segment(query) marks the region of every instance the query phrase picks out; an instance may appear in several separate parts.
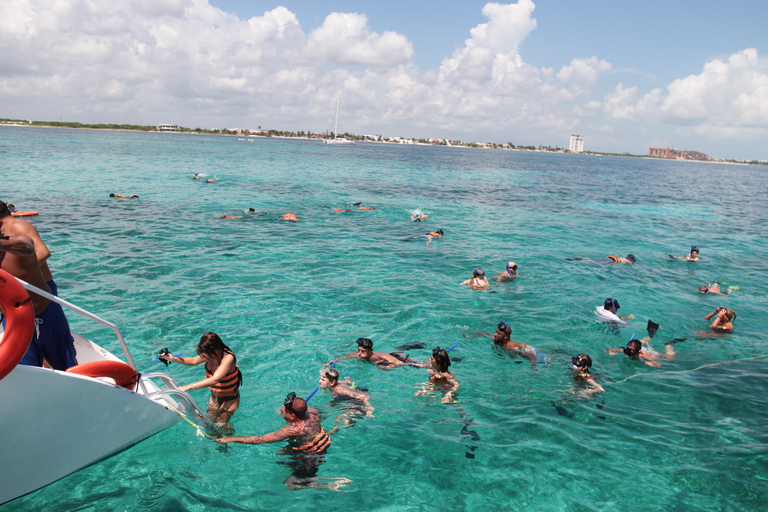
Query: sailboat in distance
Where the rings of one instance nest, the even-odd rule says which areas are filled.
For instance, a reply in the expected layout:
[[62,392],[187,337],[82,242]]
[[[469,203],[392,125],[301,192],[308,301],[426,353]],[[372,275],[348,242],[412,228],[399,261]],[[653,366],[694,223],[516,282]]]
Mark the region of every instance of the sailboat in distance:
[[338,126],[339,104],[339,100],[337,100],[337,104],[335,120],[334,137],[333,139],[326,139],[323,141],[327,144],[356,144],[353,140],[343,137],[338,137]]

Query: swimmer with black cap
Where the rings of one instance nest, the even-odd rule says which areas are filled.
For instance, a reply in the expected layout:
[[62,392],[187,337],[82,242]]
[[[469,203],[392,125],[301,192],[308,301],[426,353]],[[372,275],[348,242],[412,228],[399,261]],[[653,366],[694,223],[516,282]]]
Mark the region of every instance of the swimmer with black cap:
[[470,288],[475,289],[482,289],[490,285],[482,269],[480,268],[473,268],[473,274],[471,278],[460,283],[462,285],[466,285]]
[[111,193],[110,192],[109,197],[120,198],[139,198],[139,195],[135,195],[126,196],[122,194],[116,193]]
[[584,353],[572,357],[571,369],[574,371],[573,379],[576,383],[585,386],[584,392],[590,394],[603,392],[604,388],[599,384],[595,380],[591,374],[590,369],[592,365],[592,360],[590,356]]
[[[386,353],[373,351],[373,343],[371,339],[361,337],[357,339],[358,348],[357,352],[350,353],[345,356],[339,357],[332,360],[327,363],[328,364],[342,360],[354,358],[376,364],[378,368],[386,370],[407,364]],[[410,366],[416,366],[411,363]]]
[[690,262],[699,262],[699,250],[697,246],[691,245],[691,249],[689,254],[683,257],[679,257],[669,254],[670,259],[683,260]]
[[635,319],[634,315],[630,315],[626,317],[621,317],[618,315],[618,311],[621,306],[618,301],[612,297],[610,297],[605,300],[603,308],[606,312],[612,313],[617,316],[621,320],[627,321]]

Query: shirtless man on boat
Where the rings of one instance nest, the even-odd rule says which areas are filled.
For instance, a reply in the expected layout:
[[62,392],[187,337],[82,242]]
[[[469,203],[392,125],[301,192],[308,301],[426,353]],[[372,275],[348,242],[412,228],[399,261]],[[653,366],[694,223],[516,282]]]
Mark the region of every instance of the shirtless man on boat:
[[292,468],[292,473],[284,483],[291,490],[307,488],[338,490],[352,481],[345,478],[319,479],[315,478],[319,467],[324,461],[323,457],[331,443],[330,435],[324,430],[320,421],[319,409],[308,407],[306,401],[291,391],[287,396],[278,412],[288,424],[276,431],[260,436],[224,437],[217,439],[217,443],[263,444],[287,441],[288,445],[282,450],[283,454],[291,455],[291,462],[280,462]]
[[329,364],[342,360],[354,358],[376,364],[380,369],[387,370],[401,365],[421,366],[418,362],[404,362],[390,354],[372,351],[373,341],[367,338],[359,338],[357,341],[358,347],[358,351],[329,361]]
[[[29,348],[19,364],[42,367],[44,362],[56,370],[64,370],[77,364],[74,343],[66,317],[60,305],[34,293],[29,293],[34,308],[36,327]],[[34,241],[29,236],[4,236],[5,222],[0,221],[0,268],[36,287],[51,294],[51,289],[47,285],[36,256]]]
[[4,202],[0,201],[0,222],[5,235],[10,237],[17,236],[26,236],[32,239],[35,248],[35,252],[41,272],[52,294],[58,296],[58,291],[50,270],[47,261],[51,254],[48,248],[33,225],[24,219],[15,217],[11,215],[11,209]]

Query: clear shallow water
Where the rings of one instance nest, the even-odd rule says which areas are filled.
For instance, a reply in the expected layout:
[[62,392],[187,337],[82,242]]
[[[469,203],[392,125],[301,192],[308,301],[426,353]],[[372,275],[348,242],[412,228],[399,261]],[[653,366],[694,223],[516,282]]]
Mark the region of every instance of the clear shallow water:
[[[768,491],[767,439],[768,358],[718,364],[766,354],[767,168],[568,155],[365,144],[340,148],[305,141],[2,127],[0,133],[1,199],[42,214],[32,220],[53,252],[50,262],[61,296],[120,325],[142,372],[165,369],[151,360],[162,346],[191,355],[202,332],[216,331],[236,353],[245,377],[241,405],[232,422],[239,435],[263,434],[284,425],[275,412],[288,390],[306,396],[316,385],[320,363],[353,350],[357,336],[372,337],[376,350],[389,351],[406,342],[423,342],[429,349],[409,351],[412,358],[427,358],[430,348],[460,343],[452,370],[461,384],[458,404],[472,419],[480,441],[459,434],[464,425],[455,406],[440,403],[439,396],[413,397],[426,378],[426,371],[408,367],[384,372],[358,362],[341,361],[339,371],[370,390],[376,416],[337,434],[318,476],[351,478],[347,493],[287,490],[277,445],[233,446],[223,452],[182,422],[130,449],[5,506],[0,509],[212,510],[299,509],[320,505],[347,509],[478,510],[490,507],[537,510],[762,510]],[[662,324],[656,343],[683,336],[676,361],[658,370],[603,353],[626,342],[632,332],[642,335],[648,318]],[[494,350],[489,340],[472,333],[492,331],[499,320],[510,321],[513,339],[531,344],[552,357],[552,366],[534,369]],[[594,401],[573,399],[568,362],[579,351],[591,354],[607,391]],[[457,285],[478,265],[493,276],[510,258],[527,277],[480,293]],[[701,341],[693,333],[708,327],[702,317],[720,304],[738,311],[735,333]],[[610,295],[638,319],[618,333],[594,321],[593,309]],[[69,314],[73,328],[118,354],[117,341],[102,327]],[[566,262],[565,258],[628,254],[638,256],[637,266]],[[695,289],[716,279],[740,288],[728,298],[699,295]],[[182,384],[202,378],[202,368],[172,366],[170,371]],[[701,248],[701,263],[669,262],[667,253],[684,255],[692,243]],[[250,207],[267,214],[247,221],[210,219],[222,213],[237,214]],[[399,240],[440,227],[447,236],[432,243]],[[326,212],[321,206],[344,207],[360,200],[378,211]],[[310,402],[334,417],[328,395],[321,392]],[[405,222],[416,207],[431,215],[425,224]],[[195,172],[221,178],[212,185],[190,180]],[[108,192],[141,194],[138,200],[109,200]],[[298,225],[278,220],[287,211],[299,215]],[[208,393],[199,390],[192,396],[205,405]],[[561,417],[553,402],[571,415]]]

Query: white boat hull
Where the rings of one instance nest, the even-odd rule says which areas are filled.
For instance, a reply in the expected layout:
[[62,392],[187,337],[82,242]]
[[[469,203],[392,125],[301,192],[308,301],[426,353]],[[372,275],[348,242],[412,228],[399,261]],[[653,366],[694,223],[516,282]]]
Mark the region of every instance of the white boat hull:
[[0,403],[2,407],[0,422],[3,444],[0,454],[0,505],[42,487],[143,440],[177,422],[181,417],[163,404],[162,400],[154,401],[144,396],[101,380],[48,369],[26,366],[18,366],[0,382]]

